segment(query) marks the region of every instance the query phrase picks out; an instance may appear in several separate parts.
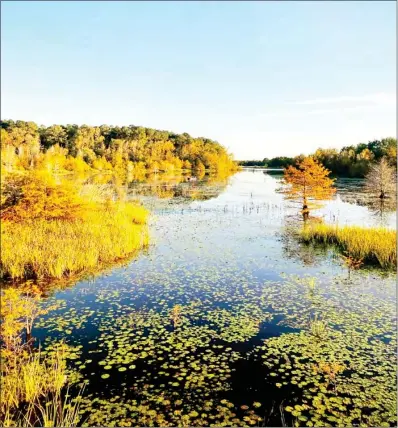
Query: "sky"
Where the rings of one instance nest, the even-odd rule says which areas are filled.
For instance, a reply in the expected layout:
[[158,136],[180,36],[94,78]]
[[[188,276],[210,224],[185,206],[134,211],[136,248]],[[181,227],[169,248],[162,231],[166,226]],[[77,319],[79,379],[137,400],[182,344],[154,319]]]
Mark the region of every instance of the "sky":
[[210,138],[226,146],[238,160],[312,153],[317,148],[340,147],[396,135],[396,2],[371,1],[357,2],[107,2],[19,2],[1,1],[1,119],[34,121],[39,124],[137,125]]

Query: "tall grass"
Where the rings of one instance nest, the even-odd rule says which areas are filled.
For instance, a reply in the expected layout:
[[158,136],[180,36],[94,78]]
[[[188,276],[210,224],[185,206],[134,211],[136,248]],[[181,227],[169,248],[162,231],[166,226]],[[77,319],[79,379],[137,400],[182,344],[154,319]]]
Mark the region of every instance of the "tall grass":
[[[42,352],[33,348],[33,344],[28,337],[28,320],[33,314],[46,313],[47,309],[39,309],[39,300],[26,296],[27,289],[19,287],[8,287],[1,291],[0,320],[0,426],[39,426],[46,427],[65,426],[69,427],[76,426],[80,419],[79,408],[81,394],[84,389],[84,385],[76,396],[70,399],[69,392],[70,381],[74,373],[67,368],[67,359],[70,352],[69,346],[63,341],[59,342]],[[32,293],[36,292],[33,285]]]
[[81,398],[84,388],[82,388],[79,394],[72,398],[69,394],[69,388],[67,388],[65,397],[62,397],[60,391],[54,394],[46,393],[43,399],[33,404],[30,402],[25,412],[19,412],[16,426],[31,427],[38,427],[38,426],[47,428],[60,427],[74,427],[81,426],[81,415],[79,414]]
[[90,210],[85,213],[83,218],[72,221],[55,220],[51,221],[40,219],[18,223],[10,222],[3,222],[1,233],[1,255],[0,272],[3,277],[10,277],[15,279],[28,278],[59,278],[65,275],[71,275],[97,268],[126,257],[148,244],[148,233],[145,225],[148,213],[144,208],[127,202],[109,202],[93,206]]
[[32,352],[12,353],[2,349],[0,409],[0,426],[33,426],[54,427],[59,426],[68,427],[77,426],[80,416],[78,412],[81,394],[84,388],[82,388],[80,394],[69,400],[68,387],[65,396],[61,393],[67,383],[66,364],[63,346],[59,347],[51,356],[44,357],[40,352]]
[[[45,421],[46,415],[52,409],[53,405],[58,409],[58,419],[64,417],[70,419],[69,414],[73,409],[68,407],[61,396],[61,392],[66,382],[66,363],[62,345],[50,357],[44,358],[40,352],[10,352],[2,348],[1,353],[2,366],[1,364],[0,420],[1,426],[26,426],[37,418],[38,422]],[[51,404],[42,404],[48,402]]]
[[383,228],[366,228],[355,226],[346,226],[340,227],[332,225],[320,224],[314,224],[306,227],[302,230],[300,236],[301,240],[308,243],[313,242],[318,242],[330,244],[334,244],[354,258],[361,259],[366,263],[377,264],[384,268],[392,268],[396,267],[397,259],[397,250],[396,231]]

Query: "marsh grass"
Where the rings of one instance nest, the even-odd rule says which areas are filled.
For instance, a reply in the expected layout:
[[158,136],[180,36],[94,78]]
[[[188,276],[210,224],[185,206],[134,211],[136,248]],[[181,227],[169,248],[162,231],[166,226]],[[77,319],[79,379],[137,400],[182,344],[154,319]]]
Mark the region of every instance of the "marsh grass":
[[56,394],[47,393],[44,399],[35,404],[30,404],[25,412],[20,412],[16,426],[33,427],[37,426],[48,427],[73,427],[80,426],[81,416],[79,413],[82,394],[84,389],[84,386],[78,395],[72,398],[69,394],[69,388],[68,388],[64,397],[62,397],[59,390]]
[[57,401],[59,406],[61,398],[61,391],[66,381],[66,364],[62,347],[51,356],[44,359],[40,352],[27,352],[26,350],[20,353],[15,353],[2,349],[1,357],[2,363],[0,417],[3,426],[26,426],[26,423],[21,424],[17,422],[19,418],[27,422],[41,413],[42,403],[43,397],[51,398],[51,402]]
[[148,213],[144,208],[127,202],[113,202],[109,201],[96,207],[85,213],[83,218],[72,221],[55,220],[51,221],[40,219],[21,223],[3,222],[1,234],[2,247],[1,252],[1,277],[10,277],[14,279],[27,278],[59,278],[63,276],[77,274],[128,257],[148,244],[148,234],[145,224]]
[[1,399],[0,412],[0,420],[1,426],[34,426],[53,427],[57,426],[68,427],[77,426],[80,416],[78,411],[83,387],[77,396],[71,399],[68,388],[65,396],[62,392],[67,380],[65,358],[61,348],[50,357],[43,357],[40,352],[17,354],[2,355]]
[[372,264],[377,264],[383,268],[392,268],[396,267],[397,260],[396,237],[396,231],[383,228],[366,228],[355,226],[346,226],[340,227],[332,225],[320,224],[312,224],[302,229],[300,235],[300,239],[305,243],[317,242],[335,245],[347,254],[354,259],[361,260],[365,263]]

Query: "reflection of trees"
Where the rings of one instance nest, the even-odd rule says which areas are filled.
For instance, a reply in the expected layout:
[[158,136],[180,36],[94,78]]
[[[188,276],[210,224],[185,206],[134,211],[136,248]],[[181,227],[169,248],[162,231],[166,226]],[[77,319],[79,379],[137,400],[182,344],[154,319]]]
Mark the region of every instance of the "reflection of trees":
[[122,175],[114,173],[83,174],[77,177],[75,174],[65,177],[68,180],[75,181],[92,186],[98,186],[98,188],[111,193],[118,197],[123,196],[128,192],[130,196],[137,196],[156,197],[162,199],[175,199],[175,202],[198,200],[208,200],[219,196],[221,192],[225,190],[231,176],[231,173],[216,173],[208,174],[204,171],[197,171],[193,177],[187,174],[153,173],[148,173],[145,171],[138,174],[132,174]]
[[[297,215],[286,215],[284,219],[284,226],[282,229],[281,238],[283,254],[286,258],[302,262],[305,266],[312,266],[324,259],[327,252],[327,249],[320,246],[306,245],[299,242],[299,232],[304,225],[303,219]],[[317,221],[313,217],[313,221]]]
[[124,197],[128,191],[130,197],[141,196],[172,200],[173,203],[183,202],[197,200],[208,200],[219,196],[225,189],[229,181],[230,174],[206,174],[205,171],[198,171],[194,177],[184,174],[177,174],[173,175],[166,173],[146,173],[141,175],[129,176],[124,176],[113,173],[104,173],[78,176],[72,175],[64,178],[73,182],[78,181],[82,184],[91,186],[98,186],[98,190],[101,194],[114,195],[115,198]]
[[154,196],[163,199],[175,199],[180,201],[207,200],[218,196],[226,187],[228,183],[228,177],[217,175],[205,175],[201,180],[200,178],[195,181],[188,181],[188,176],[180,175],[173,176],[157,174],[150,174],[144,182],[133,182],[129,183],[129,191],[132,196]]
[[266,169],[268,170],[263,170],[263,174],[265,175],[269,175],[274,176],[279,178],[283,178],[283,170],[281,169]]
[[396,202],[395,198],[389,198],[381,199],[367,192],[364,187],[364,179],[339,179],[337,182],[337,190],[341,200],[346,203],[354,204],[367,208],[373,217],[377,219],[381,226],[388,226],[388,215],[396,211]]
[[369,201],[368,209],[374,217],[378,218],[379,222],[381,226],[387,226],[389,222],[388,221],[389,214],[396,211],[396,205],[395,200],[391,199],[384,199],[376,198]]

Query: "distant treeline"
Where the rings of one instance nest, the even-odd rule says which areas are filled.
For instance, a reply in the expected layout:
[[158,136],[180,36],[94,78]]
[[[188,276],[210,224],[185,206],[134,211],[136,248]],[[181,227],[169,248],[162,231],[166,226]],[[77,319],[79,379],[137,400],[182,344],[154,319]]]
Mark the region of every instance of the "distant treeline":
[[262,160],[254,160],[242,161],[238,161],[239,165],[244,166],[255,166],[269,168],[283,168],[287,166],[295,163],[296,158],[284,157],[276,157],[271,159],[265,158]]
[[148,171],[171,171],[183,169],[201,171],[229,172],[237,169],[237,165],[225,148],[217,142],[203,137],[195,138],[186,133],[180,134],[132,125],[123,127],[103,125],[99,126],[58,125],[40,126],[33,122],[5,120],[1,122],[1,163],[4,170],[35,169],[81,171],[93,169],[100,170],[130,171],[138,173]]
[[[394,138],[386,138],[381,140],[377,140],[366,143],[344,147],[340,150],[332,149],[317,149],[313,156],[327,168],[331,171],[333,175],[349,177],[364,177],[368,171],[371,163],[385,157],[391,165],[397,167],[397,140]],[[270,168],[284,168],[297,162],[304,158],[304,154],[294,157],[276,157],[271,159],[265,158],[261,160],[238,161],[239,165],[244,166],[256,166]]]

